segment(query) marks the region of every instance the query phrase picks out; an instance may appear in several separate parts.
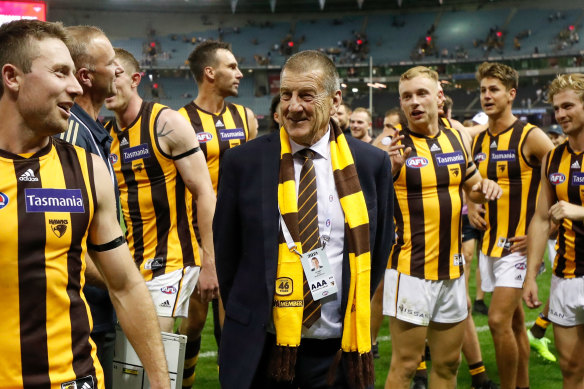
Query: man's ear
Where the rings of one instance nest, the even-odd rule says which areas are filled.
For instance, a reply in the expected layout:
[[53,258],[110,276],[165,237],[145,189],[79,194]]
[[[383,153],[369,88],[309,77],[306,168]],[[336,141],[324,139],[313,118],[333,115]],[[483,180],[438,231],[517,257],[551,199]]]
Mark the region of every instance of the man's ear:
[[131,83],[132,88],[136,88],[139,86],[142,77],[140,73],[136,72],[131,75],[132,81],[132,85]]
[[215,77],[215,70],[214,68],[210,66],[206,66],[204,69],[204,77],[208,78],[210,81],[214,81]]
[[11,64],[5,64],[2,68],[2,81],[5,89],[10,90],[17,93],[20,87],[22,71],[18,68]]
[[333,101],[332,103],[330,115],[331,116],[335,115],[342,101],[342,94],[341,90],[336,90],[332,96]]
[[91,88],[91,87],[93,83],[93,79],[91,74],[92,72],[87,68],[82,67],[76,71],[76,77],[81,86],[85,89],[86,88]]

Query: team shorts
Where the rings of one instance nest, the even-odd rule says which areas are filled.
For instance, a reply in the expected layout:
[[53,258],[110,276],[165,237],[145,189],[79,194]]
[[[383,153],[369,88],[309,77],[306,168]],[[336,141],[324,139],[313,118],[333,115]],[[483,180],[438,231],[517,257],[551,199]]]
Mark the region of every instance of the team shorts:
[[400,320],[417,325],[428,326],[430,322],[447,323],[457,323],[463,321],[468,315],[465,281],[464,276],[451,280],[426,280],[400,273],[393,269],[387,269],[385,273],[383,301],[383,314],[395,317]]
[[480,236],[480,231],[472,226],[469,221],[468,215],[462,215],[462,242],[464,242],[468,240],[473,240],[471,239],[479,240]]
[[553,323],[563,326],[575,326],[584,324],[584,277],[568,278],[562,278],[552,275],[549,302],[549,312],[548,317]]
[[555,258],[557,253],[555,249],[556,241],[556,239],[549,239],[547,244],[548,252],[548,261],[549,259],[551,265],[551,269],[553,270]]
[[160,276],[146,282],[146,284],[151,295],[156,309],[157,315],[163,317],[187,317],[189,304],[189,299],[198,281],[200,271],[200,267],[193,266],[189,266]]
[[481,289],[485,292],[493,292],[496,287],[508,287],[521,289],[525,280],[526,270],[526,256],[519,253],[512,253],[504,257],[495,257],[487,256],[481,252],[480,254],[479,265],[481,277]]

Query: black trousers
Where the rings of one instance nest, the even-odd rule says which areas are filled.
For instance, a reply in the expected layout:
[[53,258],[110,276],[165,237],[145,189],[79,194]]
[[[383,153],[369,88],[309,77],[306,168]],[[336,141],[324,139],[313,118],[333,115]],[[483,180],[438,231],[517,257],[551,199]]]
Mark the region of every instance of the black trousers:
[[330,369],[341,346],[341,338],[319,340],[321,339],[302,339],[297,354],[297,358],[295,372],[295,377],[293,382],[275,382],[268,377],[268,368],[272,350],[275,344],[275,336],[272,334],[268,334],[259,366],[254,377],[251,388],[282,389],[348,389],[344,373],[342,363],[338,363],[336,369],[335,380],[332,386],[327,386],[327,380]]

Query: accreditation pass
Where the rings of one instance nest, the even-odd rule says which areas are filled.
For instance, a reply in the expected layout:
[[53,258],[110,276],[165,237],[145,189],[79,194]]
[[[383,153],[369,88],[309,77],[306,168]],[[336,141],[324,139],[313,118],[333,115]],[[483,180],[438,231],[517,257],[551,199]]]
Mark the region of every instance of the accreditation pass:
[[316,301],[328,296],[335,294],[338,290],[335,278],[330,268],[329,262],[324,247],[322,247],[309,251],[301,255],[300,257],[304,271],[313,299]]

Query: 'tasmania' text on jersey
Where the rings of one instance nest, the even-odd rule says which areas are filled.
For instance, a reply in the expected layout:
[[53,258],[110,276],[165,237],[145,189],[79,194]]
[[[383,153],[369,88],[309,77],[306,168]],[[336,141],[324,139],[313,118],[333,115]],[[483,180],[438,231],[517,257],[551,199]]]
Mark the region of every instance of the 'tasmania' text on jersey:
[[535,211],[536,203],[540,187],[540,180],[541,172],[539,167],[531,165],[522,152],[526,137],[535,126],[517,120],[512,126],[497,135],[492,135],[489,130],[483,132],[476,137],[473,144],[473,153],[474,161],[482,176],[498,183],[503,192],[501,198],[484,204],[487,213],[483,216],[487,222],[487,229],[484,234],[481,251],[487,256],[500,257],[510,254],[509,248],[511,244],[508,239],[517,236],[526,235],[529,223]]
[[225,106],[221,112],[217,114],[210,113],[200,108],[192,101],[178,111],[188,120],[189,120],[195,131],[202,150],[205,155],[213,187],[216,194],[217,188],[220,160],[225,150],[239,145],[246,142],[249,138],[246,110],[243,106],[236,104],[225,102]]
[[95,345],[90,338],[92,324],[89,309],[82,291],[85,281],[85,259],[88,228],[92,220],[96,204],[92,159],[90,153],[58,139],[50,139],[49,144],[32,156],[26,158],[0,150],[0,223],[2,230],[0,238],[0,293],[3,298],[0,325],[0,388],[36,388],[61,389],[67,383],[81,383],[92,389],[103,389],[103,373],[97,359]]
[[152,102],[143,102],[138,117],[128,128],[118,129],[114,120],[106,125],[113,138],[110,157],[120,187],[121,205],[127,229],[126,235],[129,247],[134,259],[146,281],[158,276],[189,266],[200,265],[198,246],[192,223],[191,196],[175,166],[172,157],[161,150],[156,133],[157,122],[160,112],[168,107]]
[[[562,200],[580,206],[584,206],[584,153],[575,153],[566,141],[554,149],[549,154],[545,171],[547,180],[551,186],[557,201]],[[557,253],[554,263],[554,275],[563,278],[584,277],[584,221],[574,221],[564,218],[560,224],[556,248]]]
[[412,152],[394,179],[395,198],[394,213],[396,228],[396,241],[391,252],[388,267],[409,275],[428,280],[445,280],[459,278],[463,273],[463,258],[461,252],[462,184],[477,171],[468,156],[459,132],[449,127],[444,127],[441,122],[439,133],[433,137],[428,137],[414,133],[405,127],[399,133],[405,137],[399,143],[412,148]]

